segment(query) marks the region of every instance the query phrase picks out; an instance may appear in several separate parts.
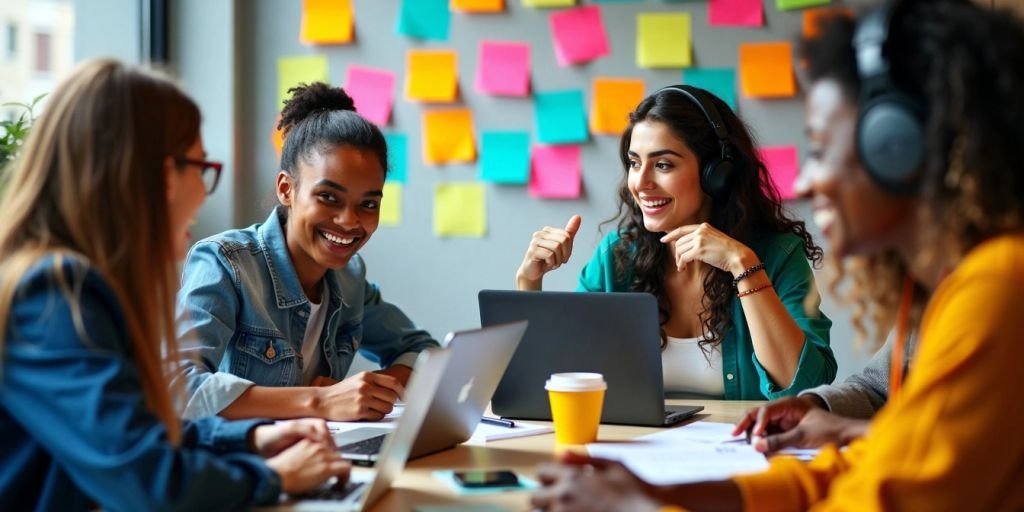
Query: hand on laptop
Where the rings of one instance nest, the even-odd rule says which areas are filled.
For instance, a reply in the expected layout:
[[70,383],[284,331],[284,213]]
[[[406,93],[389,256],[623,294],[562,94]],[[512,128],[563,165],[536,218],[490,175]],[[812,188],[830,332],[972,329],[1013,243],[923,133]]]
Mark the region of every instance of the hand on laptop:
[[404,388],[397,378],[382,373],[372,372],[361,372],[330,386],[317,388],[317,402],[316,409],[319,417],[340,421],[348,421],[363,420],[378,421],[391,412],[395,403],[404,393]]
[[823,402],[812,394],[799,397],[789,397],[773,401],[763,406],[750,410],[744,418],[735,427],[733,435],[739,435],[748,431],[755,439],[752,443],[757,451],[772,453],[785,448],[818,448],[830,442],[842,446],[865,434],[868,426],[868,421],[841,417],[826,411]]
[[326,446],[333,447],[334,443],[324,420],[312,418],[289,420],[258,426],[251,431],[251,446],[254,452],[266,458],[273,457],[289,447],[304,439],[314,442],[322,443]]
[[516,274],[516,280],[517,288],[521,290],[540,290],[543,275],[552,270],[556,269],[569,260],[572,250],[573,241],[582,221],[580,215],[574,215],[569,220],[564,229],[547,226],[534,234],[523,261]]
[[332,477],[337,477],[339,482],[344,482],[348,480],[351,467],[350,463],[342,459],[333,442],[328,446],[321,442],[315,442],[308,439],[302,439],[275,456],[267,459],[267,465],[279,474],[283,491],[290,494],[300,494],[313,490]]

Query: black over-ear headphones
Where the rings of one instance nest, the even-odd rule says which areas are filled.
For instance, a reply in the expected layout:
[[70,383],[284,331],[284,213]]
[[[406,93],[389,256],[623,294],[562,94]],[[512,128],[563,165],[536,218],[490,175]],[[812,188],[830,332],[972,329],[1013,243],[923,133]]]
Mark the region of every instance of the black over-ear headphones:
[[727,131],[725,125],[708,92],[700,88],[687,85],[674,85],[661,88],[655,94],[665,91],[672,91],[680,93],[698,107],[714,131],[720,145],[720,155],[705,162],[701,169],[700,176],[700,184],[703,191],[713,197],[721,196],[726,190],[733,173],[734,163]]
[[869,175],[881,186],[892,193],[910,195],[919,191],[921,181],[920,177],[925,148],[924,109],[920,101],[900,90],[893,83],[889,74],[890,64],[885,54],[891,12],[887,3],[883,4],[863,15],[857,25],[853,40],[858,72],[861,82],[861,108],[855,135],[858,155]]

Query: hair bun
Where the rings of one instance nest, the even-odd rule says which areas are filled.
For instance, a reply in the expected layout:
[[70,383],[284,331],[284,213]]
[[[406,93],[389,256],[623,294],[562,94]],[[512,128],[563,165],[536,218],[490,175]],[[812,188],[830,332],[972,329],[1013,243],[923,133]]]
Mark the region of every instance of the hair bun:
[[281,120],[278,127],[286,133],[293,127],[306,118],[318,113],[330,111],[355,111],[354,100],[340,87],[332,87],[322,82],[316,82],[309,84],[301,84],[287,90],[292,95],[285,102],[281,115]]

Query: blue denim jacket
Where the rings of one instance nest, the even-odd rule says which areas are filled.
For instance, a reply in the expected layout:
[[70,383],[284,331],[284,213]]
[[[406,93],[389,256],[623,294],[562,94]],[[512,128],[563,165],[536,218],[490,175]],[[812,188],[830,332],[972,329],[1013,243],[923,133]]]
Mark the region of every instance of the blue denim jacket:
[[[100,508],[115,511],[164,510],[225,510],[276,502],[280,492],[280,478],[259,456],[245,451],[248,433],[260,420],[231,422],[215,416],[184,425],[181,448],[169,444],[164,426],[146,407],[138,371],[131,356],[132,349],[122,310],[108,284],[83,261],[64,257],[59,269],[77,285],[63,291],[53,277],[58,268],[57,258],[51,255],[37,264],[20,280],[5,331],[0,381],[0,511],[37,510],[84,511]],[[77,329],[66,293],[76,296],[85,336]]]
[[[303,368],[301,349],[310,307],[288,253],[283,227],[287,210],[278,206],[264,223],[222,233],[196,243],[186,258],[178,301],[178,326],[183,345],[186,386],[191,396],[185,414],[188,419],[219,413],[251,386],[299,386]],[[337,380],[345,378],[357,350],[372,361],[386,368],[395,364],[413,365],[419,352],[426,348],[440,346],[426,331],[417,329],[411,320],[397,307],[384,301],[377,286],[366,281],[364,260],[356,253],[345,268],[328,271],[325,277],[328,299],[325,309],[327,316],[320,340],[322,372]]]

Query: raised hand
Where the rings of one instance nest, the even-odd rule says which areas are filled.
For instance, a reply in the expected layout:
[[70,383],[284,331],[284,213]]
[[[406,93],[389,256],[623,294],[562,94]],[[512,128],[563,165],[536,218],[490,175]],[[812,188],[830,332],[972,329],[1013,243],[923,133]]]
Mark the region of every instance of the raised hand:
[[521,290],[540,290],[543,275],[567,262],[572,252],[573,241],[581,223],[580,215],[574,215],[569,220],[564,229],[547,226],[533,234],[530,245],[516,274],[516,280],[517,288]]
[[689,263],[696,261],[703,262],[717,268],[737,275],[747,268],[757,263],[757,256],[746,246],[706,223],[682,226],[671,231],[662,237],[660,241],[673,247],[673,252],[677,269],[682,272]]

